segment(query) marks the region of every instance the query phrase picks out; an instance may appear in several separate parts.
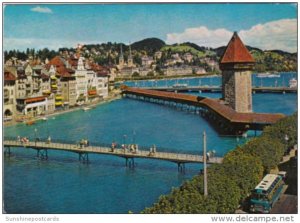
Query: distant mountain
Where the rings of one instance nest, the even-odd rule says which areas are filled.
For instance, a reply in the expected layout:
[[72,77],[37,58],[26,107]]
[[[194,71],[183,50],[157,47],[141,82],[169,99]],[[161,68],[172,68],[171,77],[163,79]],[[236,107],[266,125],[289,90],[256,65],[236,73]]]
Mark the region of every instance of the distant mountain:
[[155,51],[159,51],[162,47],[166,45],[165,42],[160,39],[156,38],[149,38],[133,43],[131,46],[132,50],[141,51],[151,52],[154,53]]

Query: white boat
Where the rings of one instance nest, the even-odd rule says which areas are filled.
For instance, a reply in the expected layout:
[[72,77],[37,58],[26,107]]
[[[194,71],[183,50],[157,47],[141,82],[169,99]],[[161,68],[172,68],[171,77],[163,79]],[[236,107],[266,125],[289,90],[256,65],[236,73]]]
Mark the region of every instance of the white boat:
[[90,107],[86,107],[82,108],[83,111],[87,111],[91,109]]
[[262,78],[269,78],[280,77],[280,74],[274,73],[272,74],[268,72],[264,73],[259,73],[258,72],[257,77]]
[[47,117],[43,117],[42,119],[43,121],[47,121],[49,119]]
[[4,121],[11,121],[12,119],[13,118],[9,116],[5,116],[7,117],[4,117]]
[[293,78],[289,80],[289,87],[292,88],[297,88],[297,79]]
[[175,84],[171,87],[176,88],[186,88],[189,86],[186,84]]

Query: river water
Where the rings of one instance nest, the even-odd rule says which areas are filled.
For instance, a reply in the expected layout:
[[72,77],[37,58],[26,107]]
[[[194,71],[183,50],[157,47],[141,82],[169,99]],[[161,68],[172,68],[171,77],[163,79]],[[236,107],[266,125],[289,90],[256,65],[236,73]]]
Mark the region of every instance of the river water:
[[[78,162],[78,155],[70,152],[48,151],[49,161],[35,159],[36,151],[29,149],[21,149],[13,148],[11,157],[4,157],[4,205],[6,213],[127,213],[131,211],[137,213],[155,202],[161,194],[169,193],[173,187],[178,186],[199,172],[201,164],[186,164],[186,174],[178,173],[176,164],[164,161],[136,159],[137,166],[133,169],[125,168],[125,160],[119,157],[99,155],[90,155],[90,164],[83,164]],[[208,150],[215,150],[218,156],[222,156],[237,145],[245,142],[248,138],[220,137],[208,123],[197,115],[177,110],[169,107],[128,99],[121,99],[97,107],[86,112],[78,111],[57,116],[46,121],[40,121],[30,127],[23,124],[4,128],[4,136],[26,136],[30,138],[38,137],[45,138],[50,135],[52,139],[57,139],[71,141],[78,141],[83,138],[87,138],[92,142],[101,142],[110,143],[116,140],[119,144],[126,143],[136,143],[148,147],[155,144],[158,151],[165,151],[197,154],[202,152],[202,132],[206,130]],[[253,106],[255,112],[278,112],[286,114],[291,114],[297,110],[297,94],[267,94],[253,94]],[[211,97],[220,97],[220,93],[208,93],[200,95]],[[220,82],[219,76],[207,81],[214,83]],[[205,79],[194,79],[195,84],[200,82],[205,85]],[[285,74],[293,77],[297,74]],[[285,76],[287,81],[290,77]]]

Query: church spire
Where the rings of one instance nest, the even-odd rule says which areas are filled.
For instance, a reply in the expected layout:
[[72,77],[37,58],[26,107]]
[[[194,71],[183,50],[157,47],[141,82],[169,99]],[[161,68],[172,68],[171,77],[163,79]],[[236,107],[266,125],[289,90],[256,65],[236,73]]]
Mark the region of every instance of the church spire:
[[129,50],[128,63],[127,62],[128,66],[129,67],[133,67],[133,60],[131,50],[131,45],[129,42]]
[[129,42],[129,58],[132,58],[131,49],[131,44]]
[[119,68],[122,69],[124,65],[124,60],[122,46],[122,42],[120,46],[120,51],[119,64]]
[[120,46],[120,59],[122,57],[123,59],[123,55],[122,44]]

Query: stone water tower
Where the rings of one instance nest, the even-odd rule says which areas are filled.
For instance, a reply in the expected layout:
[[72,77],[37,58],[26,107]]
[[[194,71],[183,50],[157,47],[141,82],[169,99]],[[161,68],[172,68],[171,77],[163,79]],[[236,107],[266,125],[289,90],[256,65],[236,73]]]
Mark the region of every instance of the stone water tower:
[[253,58],[239,37],[235,31],[226,48],[224,53],[220,61],[220,68],[222,71],[222,97],[226,104],[227,104],[236,111],[240,113],[247,113],[252,112],[252,86],[251,75],[255,62]]

